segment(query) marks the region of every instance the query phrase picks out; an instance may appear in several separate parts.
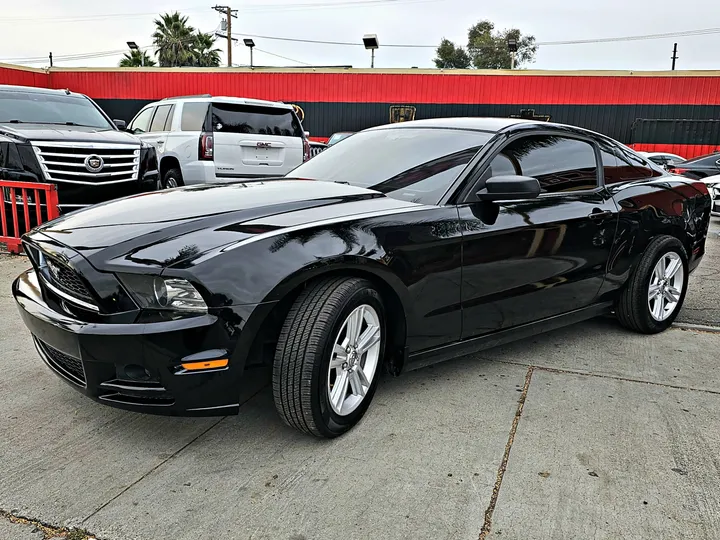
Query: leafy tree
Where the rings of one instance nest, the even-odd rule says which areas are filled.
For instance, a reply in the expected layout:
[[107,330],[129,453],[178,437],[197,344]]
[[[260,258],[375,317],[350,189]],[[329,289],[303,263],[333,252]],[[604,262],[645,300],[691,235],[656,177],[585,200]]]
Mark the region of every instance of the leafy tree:
[[126,53],[119,63],[119,67],[139,67],[143,66],[148,67],[156,66],[156,63],[145,51],[141,51],[137,49],[132,49]]
[[439,46],[436,51],[436,58],[433,60],[437,68],[446,69],[466,69],[471,67],[471,58],[462,47],[457,47],[454,43],[447,39],[443,38]]
[[194,52],[194,65],[200,67],[218,67],[221,61],[220,54],[220,49],[213,47],[215,43],[216,39],[211,33],[203,33],[198,31],[195,35]]
[[189,25],[187,16],[182,16],[177,12],[164,14],[154,21],[156,29],[152,36],[156,48],[159,61],[161,67],[182,67],[195,65],[195,48],[197,36],[193,27]]
[[[466,50],[446,39],[442,40],[437,50],[437,57],[434,61],[437,67],[449,67],[456,68],[473,67],[479,69],[511,69],[511,54],[508,50],[507,40],[512,38],[517,41],[518,49],[515,55],[515,66],[518,67],[528,63],[534,62],[537,49],[534,36],[522,34],[520,30],[515,28],[501,31],[495,31],[494,23],[484,19],[471,27],[468,31],[468,41]],[[469,60],[467,65],[463,64],[465,56]]]

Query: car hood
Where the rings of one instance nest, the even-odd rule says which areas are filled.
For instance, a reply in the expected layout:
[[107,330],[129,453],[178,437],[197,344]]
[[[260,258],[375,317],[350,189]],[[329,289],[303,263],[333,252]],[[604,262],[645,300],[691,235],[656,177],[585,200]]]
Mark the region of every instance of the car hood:
[[139,139],[132,134],[110,128],[105,129],[81,126],[67,126],[47,124],[6,124],[0,124],[3,130],[34,142],[47,141],[66,141],[96,143],[131,143],[140,144]]
[[340,220],[361,214],[389,211],[419,205],[390,198],[376,191],[331,182],[296,180],[273,180],[219,185],[202,185],[137,195],[98,205],[69,214],[35,229],[28,237],[62,244],[80,253],[100,270],[119,271],[137,267],[166,268],[211,250],[243,240],[255,235],[330,219]]

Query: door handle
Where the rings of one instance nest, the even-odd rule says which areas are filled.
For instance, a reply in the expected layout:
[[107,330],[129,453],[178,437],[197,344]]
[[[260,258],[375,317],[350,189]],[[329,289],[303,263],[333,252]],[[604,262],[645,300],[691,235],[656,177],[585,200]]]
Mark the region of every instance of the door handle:
[[592,220],[601,220],[609,218],[613,215],[613,212],[609,210],[594,210],[588,217]]

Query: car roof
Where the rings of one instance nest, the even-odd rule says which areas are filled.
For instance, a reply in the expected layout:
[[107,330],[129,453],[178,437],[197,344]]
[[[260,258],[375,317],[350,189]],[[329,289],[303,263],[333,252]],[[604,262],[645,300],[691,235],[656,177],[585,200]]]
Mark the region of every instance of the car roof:
[[251,105],[280,108],[292,110],[292,105],[276,101],[272,101],[250,98],[226,96],[178,96],[176,97],[169,97],[159,102],[152,103],[153,106],[158,103],[179,102],[200,102],[223,103],[229,103],[245,105]]
[[561,127],[559,125],[550,123],[518,118],[467,117],[460,117],[456,118],[442,118],[418,120],[388,124],[370,129],[393,129],[416,128],[456,129],[473,130],[491,132],[497,132],[517,124],[538,124]]
[[13,92],[26,94],[27,93],[31,93],[51,95],[72,95],[85,97],[84,94],[74,92],[64,89],[51,89],[29,86],[5,85],[0,84],[0,91],[7,92]]

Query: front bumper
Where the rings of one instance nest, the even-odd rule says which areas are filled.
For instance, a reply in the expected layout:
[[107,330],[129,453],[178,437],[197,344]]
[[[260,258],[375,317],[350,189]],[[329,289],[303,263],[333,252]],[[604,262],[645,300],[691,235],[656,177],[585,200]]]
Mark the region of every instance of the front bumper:
[[[252,306],[242,306],[228,314],[209,314],[180,320],[141,324],[102,324],[79,321],[52,309],[45,300],[35,270],[29,270],[19,276],[13,284],[13,294],[24,322],[31,332],[39,355],[53,371],[77,390],[97,401],[116,407],[146,413],[183,416],[214,416],[238,413],[241,380],[252,373],[246,357],[232,356],[232,349],[238,345],[237,334]],[[206,359],[229,358],[227,367],[209,370],[189,371],[181,366],[182,360],[199,355]]]

